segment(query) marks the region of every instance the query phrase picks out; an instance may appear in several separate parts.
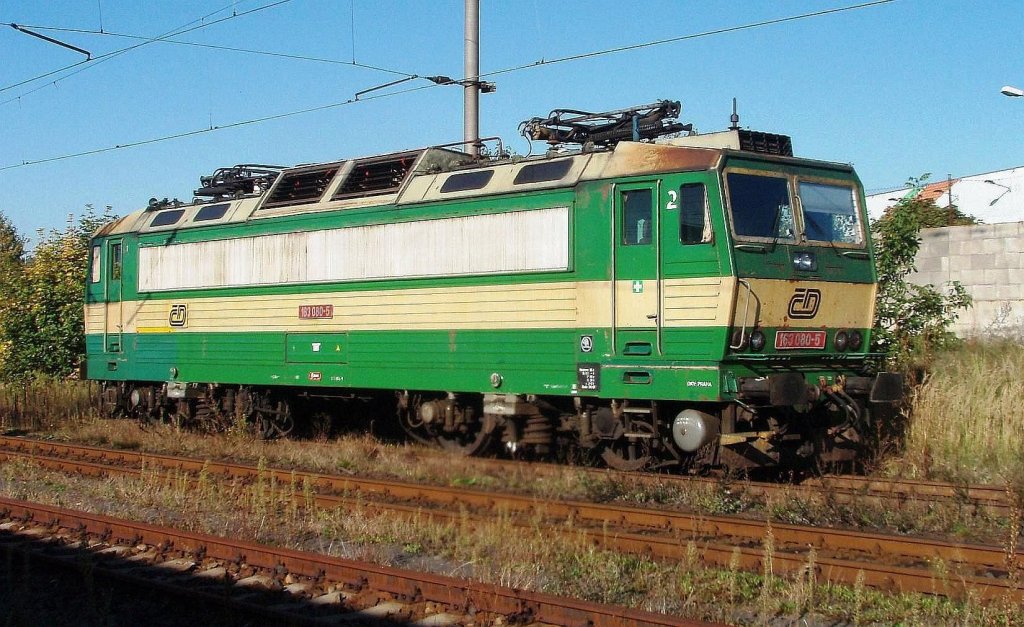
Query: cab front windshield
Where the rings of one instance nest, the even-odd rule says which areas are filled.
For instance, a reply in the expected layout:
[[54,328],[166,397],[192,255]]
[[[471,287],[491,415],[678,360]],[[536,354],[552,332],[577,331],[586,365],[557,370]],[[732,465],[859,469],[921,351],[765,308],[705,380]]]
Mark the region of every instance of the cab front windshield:
[[[863,230],[855,199],[855,188],[850,184],[793,179],[784,175],[758,174],[731,172],[726,176],[733,230],[738,239],[794,243],[798,241],[827,242],[834,245],[864,246]],[[795,187],[798,202],[794,203],[792,191]]]

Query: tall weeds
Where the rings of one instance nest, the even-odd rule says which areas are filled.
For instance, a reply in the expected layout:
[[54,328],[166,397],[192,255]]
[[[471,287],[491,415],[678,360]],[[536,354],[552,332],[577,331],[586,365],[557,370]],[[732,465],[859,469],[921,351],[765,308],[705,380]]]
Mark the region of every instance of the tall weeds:
[[0,384],[0,429],[51,429],[98,415],[98,386],[94,382],[71,380],[58,380],[47,378],[40,378],[20,383],[10,383]]
[[939,355],[914,396],[906,443],[904,466],[912,475],[937,479],[978,483],[997,483],[1024,484],[1024,377],[1024,349],[1014,342],[970,343],[955,351]]

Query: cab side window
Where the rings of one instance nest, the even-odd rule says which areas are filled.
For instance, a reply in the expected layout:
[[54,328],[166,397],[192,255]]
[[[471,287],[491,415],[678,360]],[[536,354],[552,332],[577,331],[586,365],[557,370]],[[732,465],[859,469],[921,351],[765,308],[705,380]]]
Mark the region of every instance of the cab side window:
[[710,226],[707,217],[708,211],[706,189],[704,183],[693,183],[681,185],[679,196],[680,217],[679,226],[679,239],[681,244],[695,244],[713,241]]
[[653,227],[652,218],[652,191],[648,189],[623,191],[621,195],[623,223],[623,245],[646,245],[651,244]]
[[110,277],[113,279],[120,279],[122,272],[122,252],[121,243],[115,243],[111,245],[110,252]]
[[93,246],[91,249],[90,274],[90,283],[98,283],[101,278],[101,246]]

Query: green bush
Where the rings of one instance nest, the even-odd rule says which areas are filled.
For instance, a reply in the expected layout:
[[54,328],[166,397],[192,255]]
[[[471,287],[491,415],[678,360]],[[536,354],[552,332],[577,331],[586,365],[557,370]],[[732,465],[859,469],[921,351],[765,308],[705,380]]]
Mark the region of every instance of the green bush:
[[0,218],[0,301],[0,381],[22,381],[38,376],[65,378],[75,373],[84,353],[83,296],[89,252],[88,243],[91,233],[110,220],[109,210],[99,215],[88,205],[86,214],[76,222],[71,220],[64,230],[53,230],[40,234],[40,240],[32,252],[25,252],[24,242],[4,216]]
[[[920,246],[920,229],[974,223],[975,219],[960,212],[954,207],[938,208],[932,200],[905,197],[871,225],[873,236],[878,277],[878,291],[873,336],[873,350],[887,354],[889,369],[902,370],[927,364],[935,352],[953,347],[959,342],[950,329],[962,310],[971,305],[971,298],[960,282],[952,282],[940,289],[930,285],[909,284],[906,279],[915,270],[914,261]],[[919,184],[927,175],[913,182]]]

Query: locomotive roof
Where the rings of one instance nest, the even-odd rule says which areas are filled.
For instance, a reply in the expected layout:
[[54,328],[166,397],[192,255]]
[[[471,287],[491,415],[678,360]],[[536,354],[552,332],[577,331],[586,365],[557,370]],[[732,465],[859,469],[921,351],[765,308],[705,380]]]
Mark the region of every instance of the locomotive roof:
[[[428,148],[348,160],[302,165],[283,169],[269,189],[259,189],[243,197],[188,203],[158,203],[128,215],[100,230],[97,235],[172,231],[183,228],[252,221],[272,217],[384,205],[403,205],[487,196],[495,194],[571,187],[582,181],[682,171],[704,170],[716,167],[728,155],[754,156],[723,136],[713,140],[705,136],[683,137],[658,143],[620,142],[611,150],[512,159],[496,162],[481,162],[462,152],[440,148]],[[850,171],[850,166],[816,161],[816,164]],[[809,163],[801,158],[770,157],[784,162]]]

